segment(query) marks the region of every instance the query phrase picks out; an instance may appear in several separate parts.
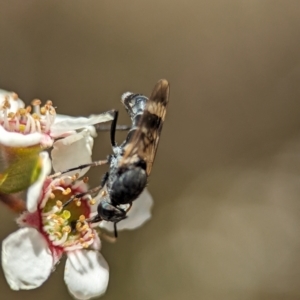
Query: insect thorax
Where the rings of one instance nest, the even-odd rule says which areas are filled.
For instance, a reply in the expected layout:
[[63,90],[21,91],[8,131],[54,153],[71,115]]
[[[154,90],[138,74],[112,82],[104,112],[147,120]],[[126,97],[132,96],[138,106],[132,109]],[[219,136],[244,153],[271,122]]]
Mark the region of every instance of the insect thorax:
[[135,120],[137,115],[141,114],[144,112],[148,99],[146,96],[138,94],[129,93],[125,93],[122,97],[122,101],[125,107],[133,122],[133,126],[136,126],[138,120]]

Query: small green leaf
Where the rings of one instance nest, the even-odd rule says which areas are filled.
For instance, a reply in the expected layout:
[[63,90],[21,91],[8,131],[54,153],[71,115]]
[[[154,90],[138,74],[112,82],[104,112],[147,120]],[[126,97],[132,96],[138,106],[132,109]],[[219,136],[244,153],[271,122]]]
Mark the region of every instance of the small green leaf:
[[42,167],[42,162],[39,156],[41,149],[40,147],[29,147],[25,148],[9,148],[10,157],[13,157],[13,160],[10,160],[10,164],[0,175],[0,193],[11,194],[16,193],[25,190],[37,180],[40,174]]

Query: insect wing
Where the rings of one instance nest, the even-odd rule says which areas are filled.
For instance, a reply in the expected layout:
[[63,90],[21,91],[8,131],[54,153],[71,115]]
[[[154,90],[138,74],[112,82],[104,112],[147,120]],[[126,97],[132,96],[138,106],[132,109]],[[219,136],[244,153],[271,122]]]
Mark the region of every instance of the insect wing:
[[130,163],[131,158],[135,158],[137,156],[145,160],[147,164],[147,168],[146,171],[148,176],[150,174],[156,153],[162,128],[166,113],[166,109],[169,99],[169,84],[167,80],[162,79],[156,84],[148,101],[145,109],[138,123],[138,128],[125,148],[123,158],[120,164],[126,164]]

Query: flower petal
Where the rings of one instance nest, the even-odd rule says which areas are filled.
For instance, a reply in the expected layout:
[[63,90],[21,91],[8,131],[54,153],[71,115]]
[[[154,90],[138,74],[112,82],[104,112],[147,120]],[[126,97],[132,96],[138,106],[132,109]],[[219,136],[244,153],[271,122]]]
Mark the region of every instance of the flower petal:
[[51,128],[51,136],[56,137],[61,135],[68,131],[81,129],[82,128],[92,125],[104,122],[111,121],[113,118],[113,114],[109,111],[104,113],[96,115],[92,115],[88,118],[82,117],[73,117],[61,115],[57,115],[54,123]]
[[39,155],[42,161],[42,169],[39,177],[37,181],[29,187],[27,194],[27,210],[30,212],[35,212],[37,208],[38,202],[41,194],[42,188],[46,179],[46,177],[50,174],[51,170],[51,162],[49,158],[49,156],[47,152],[41,152]]
[[[53,144],[53,149],[51,152],[53,168],[55,172],[62,171],[66,170],[70,168],[89,163],[93,160],[91,159],[93,143],[93,138],[90,137],[88,130],[84,130],[78,133],[73,134],[57,141]],[[84,175],[90,168],[86,168],[84,169],[75,171],[67,173],[67,175],[72,175],[78,173],[80,177]]]
[[68,258],[66,262],[64,278],[66,284],[68,288],[70,293],[77,299],[89,299],[93,297],[97,297],[105,293],[108,284],[109,278],[109,268],[107,263],[103,257],[99,252],[92,250],[79,250],[81,251],[69,252],[68,254]]
[[[144,189],[144,190],[140,196],[134,201],[132,207],[127,214],[128,218],[125,219],[120,222],[119,222],[117,226],[118,230],[130,229],[135,229],[141,226],[147,221],[151,218],[151,209],[153,204],[153,200],[151,195],[150,194],[147,189]],[[113,224],[114,223],[110,222],[103,221],[100,223],[100,227],[110,231],[114,231]]]
[[42,134],[37,132],[25,135],[20,133],[6,131],[1,125],[0,127],[0,144],[11,147],[27,147],[39,144],[44,138]]
[[28,228],[23,228],[9,235],[2,243],[2,265],[7,282],[13,290],[26,289],[33,289],[42,285],[45,280],[49,277],[53,266],[53,260],[51,252],[45,239],[36,229],[26,227]]

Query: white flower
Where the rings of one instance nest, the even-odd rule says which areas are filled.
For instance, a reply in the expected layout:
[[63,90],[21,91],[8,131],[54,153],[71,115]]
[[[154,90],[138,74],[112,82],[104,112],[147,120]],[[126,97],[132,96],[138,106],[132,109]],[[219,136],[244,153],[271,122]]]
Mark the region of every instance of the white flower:
[[24,104],[22,100],[19,99],[17,94],[0,90],[0,145],[11,147],[27,147],[40,144],[42,148],[47,148],[51,147],[56,139],[76,134],[78,130],[84,129],[92,138],[96,136],[94,128],[91,126],[99,123],[109,121],[113,119],[113,114],[110,112],[90,116],[89,118],[81,117],[72,117],[61,115],[57,115],[52,103],[49,99],[44,106],[41,106],[41,101],[37,99],[33,100],[30,106],[24,108]]
[[[27,210],[19,217],[17,221],[21,228],[7,237],[2,244],[2,265],[7,282],[13,290],[38,288],[46,281],[63,254],[67,254],[64,279],[70,293],[77,299],[88,299],[102,295],[106,291],[109,279],[109,268],[107,263],[100,252],[101,242],[95,228],[100,228],[87,220],[94,215],[97,202],[87,193],[87,186],[85,181],[78,180],[76,176],[64,176],[54,179],[47,177],[51,169],[51,163],[47,152],[40,152],[43,168],[37,181],[29,188],[26,202]],[[135,229],[151,217],[150,210],[153,201],[149,193],[145,190],[138,199],[134,201],[132,208],[128,214],[128,218],[120,223],[119,229]],[[103,221],[101,227],[111,230],[112,224]],[[78,195],[71,203],[64,207],[63,204],[74,195]],[[67,164],[67,169],[71,166]]]
[[87,194],[70,203],[65,209],[62,204],[73,196],[88,191],[85,182],[76,180],[76,177],[65,176],[55,179],[46,178],[50,171],[50,161],[47,153],[43,151],[42,155],[44,169],[36,183],[29,188],[27,199],[27,206],[28,210],[19,217],[18,222],[22,228],[8,236],[2,243],[2,265],[6,279],[11,288],[15,290],[37,288],[45,282],[64,253],[68,256],[65,268],[65,282],[71,294],[78,299],[88,299],[102,295],[106,290],[109,278],[109,269],[107,263],[100,253],[101,243],[97,233],[86,219],[90,217],[92,198]]

